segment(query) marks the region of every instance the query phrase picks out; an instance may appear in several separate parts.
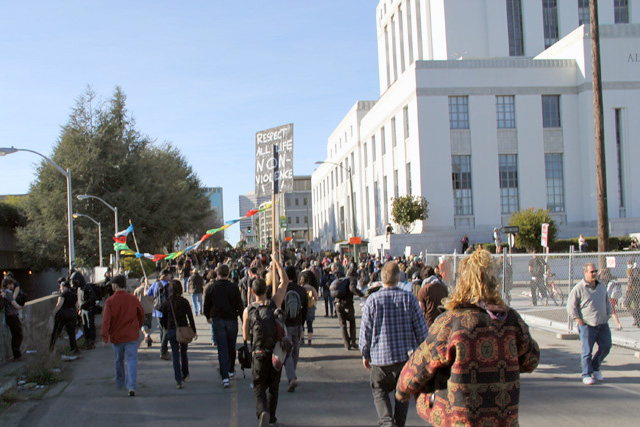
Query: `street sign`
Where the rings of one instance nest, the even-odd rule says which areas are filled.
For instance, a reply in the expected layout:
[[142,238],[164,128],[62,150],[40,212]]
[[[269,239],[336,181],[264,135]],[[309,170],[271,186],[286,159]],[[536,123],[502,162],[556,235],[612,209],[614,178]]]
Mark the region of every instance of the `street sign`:
[[290,242],[288,241],[292,241],[292,237],[291,236],[287,236],[286,238],[285,236],[285,241]]
[[287,217],[285,216],[281,216],[280,219],[280,227],[282,228],[286,228],[288,224],[287,223]]
[[547,223],[543,223],[541,229],[541,246],[546,247],[544,248],[548,247],[548,234],[549,224]]
[[504,226],[502,229],[505,234],[515,234],[519,233],[519,226]]
[[361,243],[361,237],[351,237],[349,240],[349,244],[352,245],[362,244]]

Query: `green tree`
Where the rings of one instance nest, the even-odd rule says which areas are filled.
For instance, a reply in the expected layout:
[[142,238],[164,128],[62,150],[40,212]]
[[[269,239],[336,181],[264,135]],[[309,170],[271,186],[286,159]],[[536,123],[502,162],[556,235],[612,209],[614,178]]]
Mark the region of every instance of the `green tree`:
[[[80,201],[74,198],[79,194],[90,194],[101,198],[118,208],[120,231],[126,228],[130,219],[133,223],[140,250],[144,252],[157,252],[170,243],[174,237],[190,231],[201,230],[199,223],[209,214],[209,203],[199,180],[178,149],[169,144],[157,147],[149,137],[142,134],[135,128],[135,121],[126,109],[126,97],[120,88],[116,88],[111,98],[104,102],[98,101],[96,93],[89,87],[77,100],[50,157],[64,169],[70,168],[75,211],[92,217],[102,223],[104,252],[107,257],[112,244],[114,217],[112,211],[95,199]],[[65,178],[43,160],[37,168],[37,174],[24,204],[28,225],[17,230],[17,237],[27,265],[36,269],[65,266],[67,240],[66,185]],[[74,222],[76,266],[98,265],[97,229],[93,222],[78,220]],[[129,238],[130,248],[136,249]]]
[[400,225],[404,233],[411,233],[416,221],[420,220],[424,220],[428,218],[428,202],[425,197],[408,195],[396,198],[392,198],[392,209],[391,214],[394,222]]
[[550,215],[548,210],[529,208],[512,213],[509,224],[513,226],[519,226],[520,230],[515,239],[515,244],[516,248],[523,248],[530,252],[535,249],[541,249],[541,227],[543,223],[549,223],[548,241],[549,247],[556,239],[558,231],[555,221]]

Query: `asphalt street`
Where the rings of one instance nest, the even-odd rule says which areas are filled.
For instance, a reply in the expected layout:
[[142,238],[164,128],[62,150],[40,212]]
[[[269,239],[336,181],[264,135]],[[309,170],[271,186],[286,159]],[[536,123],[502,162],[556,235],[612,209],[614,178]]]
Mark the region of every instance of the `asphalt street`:
[[[2,426],[111,426],[118,425],[154,426],[177,425],[241,427],[257,425],[250,373],[239,370],[229,389],[222,389],[217,369],[216,348],[211,345],[210,329],[203,316],[198,316],[199,339],[189,346],[190,377],[183,390],[176,389],[171,362],[160,360],[158,344],[150,348],[140,347],[137,396],[128,398],[126,392],[116,390],[113,374],[113,355],[110,347],[99,346],[96,350],[84,352],[84,357],[68,364],[69,380],[50,390],[41,401],[17,403],[2,415]],[[593,386],[583,386],[580,377],[580,341],[560,341],[553,333],[535,329],[532,333],[542,348],[541,364],[533,374],[523,375],[521,381],[520,423],[524,426],[556,425],[565,426],[639,425],[640,407],[637,403],[640,396],[640,362],[631,350],[615,346],[602,370],[606,382]],[[282,427],[293,426],[376,426],[377,419],[369,384],[368,372],[363,368],[359,352],[344,350],[337,319],[323,317],[324,306],[318,306],[313,346],[303,346],[298,371],[299,385],[294,393],[287,393],[284,371],[277,414]],[[423,426],[428,424],[418,417],[412,401],[406,426]]]

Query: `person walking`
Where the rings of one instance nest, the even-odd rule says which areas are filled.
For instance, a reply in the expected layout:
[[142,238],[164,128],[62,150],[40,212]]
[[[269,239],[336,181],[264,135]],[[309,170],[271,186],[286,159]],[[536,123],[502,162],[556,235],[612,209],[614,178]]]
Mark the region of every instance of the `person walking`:
[[22,355],[21,350],[21,346],[23,338],[22,326],[19,315],[19,311],[23,307],[15,301],[14,296],[15,287],[17,283],[16,280],[11,277],[4,277],[1,282],[2,292],[0,306],[4,306],[5,312],[5,318],[6,324],[11,333],[11,347],[14,361],[20,360]]
[[395,261],[386,262],[381,271],[383,288],[368,297],[363,308],[359,342],[360,349],[363,359],[363,365],[370,373],[370,381],[376,410],[380,426],[387,427],[395,426],[404,427],[408,409],[408,402],[396,399],[393,405],[389,395],[395,391],[397,380],[410,352],[414,351],[427,336],[427,326],[417,301],[411,293],[398,288],[399,267]]
[[[355,313],[353,297],[355,295],[362,297],[365,295],[357,288],[357,275],[355,265],[352,263],[347,273],[347,277],[349,280],[349,284],[343,295],[335,294],[335,302],[336,310],[341,328],[345,348],[348,350],[359,348],[356,342],[356,332]],[[398,268],[398,277],[400,272]]]
[[609,269],[605,267],[600,271],[599,278],[602,283],[606,284],[607,294],[611,303],[612,309],[612,317],[616,324],[617,325],[616,330],[619,331],[623,329],[616,312],[616,307],[620,298],[622,297],[622,288],[620,284],[614,279]]
[[149,289],[147,277],[143,276],[140,280],[140,285],[134,290],[133,294],[140,302],[143,308],[145,319],[141,329],[144,336],[144,341],[148,347],[151,347],[153,341],[151,337],[152,321],[153,317],[154,301],[153,297],[147,296],[147,293]]
[[[139,330],[144,322],[144,311],[138,299],[132,294],[126,292],[126,279],[124,275],[117,275],[110,281],[114,289],[114,294],[106,300],[103,316],[101,331],[102,340],[105,345],[111,342],[114,353],[114,358],[116,386],[119,390],[126,388],[129,396],[135,396],[137,385],[138,344]],[[126,375],[125,372],[125,361],[126,363]]]
[[274,265],[280,279],[280,283],[275,293],[271,299],[267,299],[267,285],[263,279],[257,278],[251,282],[251,292],[256,300],[243,310],[243,327],[242,331],[244,342],[251,341],[252,345],[252,364],[251,368],[253,384],[254,397],[256,401],[256,411],[260,427],[266,427],[270,425],[277,425],[276,411],[277,407],[281,374],[281,368],[275,369],[272,360],[273,352],[278,340],[277,323],[276,316],[284,317],[279,308],[284,300],[285,294],[289,280],[278,261],[274,260]]
[[169,269],[165,269],[161,271],[158,280],[151,285],[146,293],[146,296],[154,297],[154,304],[153,317],[157,317],[160,333],[160,340],[161,344],[160,349],[160,358],[164,360],[170,360],[168,353],[168,340],[164,329],[161,322],[162,314],[160,308],[166,300],[169,293],[169,283],[173,278],[173,276]]
[[[581,353],[582,379],[584,384],[591,385],[603,381],[603,376],[600,370],[602,363],[610,351],[612,344],[611,333],[608,322],[612,314],[612,307],[607,292],[606,285],[597,280],[598,272],[593,263],[586,263],[583,267],[584,279],[574,286],[567,300],[567,311],[570,317],[576,321],[582,346]],[[593,346],[598,343],[598,350],[592,356]]]
[[63,278],[58,279],[61,293],[54,308],[54,325],[50,341],[50,352],[54,351],[55,344],[63,328],[67,331],[70,347],[73,354],[79,354],[75,336],[76,336],[77,313],[79,309],[75,292],[71,288],[69,283]]
[[182,297],[182,285],[179,280],[174,279],[169,284],[169,295],[166,302],[162,305],[161,310],[162,314],[161,321],[167,334],[169,344],[171,348],[174,373],[174,377],[176,381],[176,386],[179,390],[183,388],[183,383],[189,376],[188,355],[187,357],[188,344],[177,342],[177,327],[190,327],[196,335],[196,328],[193,314],[188,301]]
[[214,332],[218,350],[219,371],[223,388],[229,388],[230,380],[235,374],[236,342],[238,331],[238,318],[242,316],[242,304],[240,292],[237,285],[229,280],[230,271],[228,264],[221,264],[216,268],[217,280],[210,285],[205,293],[203,310],[208,322],[213,325]]
[[[308,301],[308,305],[306,317],[307,339],[307,344],[311,346],[313,337],[313,323],[315,319],[316,303],[319,299],[317,289],[318,285],[317,284],[316,278],[312,271],[306,270],[301,273],[300,278],[300,284],[304,289],[307,294]],[[304,344],[304,329],[301,338],[301,343]]]
[[78,304],[82,323],[85,343],[85,346],[87,350],[95,349],[96,332],[95,321],[95,308],[97,300],[95,292],[92,285],[86,282],[85,278],[80,271],[74,271],[69,278],[69,279],[73,287],[77,289]]
[[415,395],[418,415],[434,426],[462,425],[467,426],[517,426],[520,385],[520,373],[531,372],[538,366],[540,355],[539,346],[531,336],[528,327],[517,312],[506,305],[500,297],[500,283],[495,273],[494,261],[487,250],[478,250],[461,261],[457,285],[445,307],[447,311],[435,320],[426,339],[413,354],[402,370],[396,389],[395,398],[408,404],[410,397]]
[[192,300],[193,306],[193,310],[196,316],[202,314],[203,306],[203,290],[205,282],[203,277],[198,269],[194,269],[192,274],[189,278],[187,284],[187,288]]
[[288,384],[287,392],[294,392],[298,384],[296,371],[299,358],[300,346],[300,342],[303,331],[303,326],[306,320],[308,308],[308,298],[305,289],[297,283],[297,274],[294,266],[288,266],[284,269],[289,281],[283,303],[282,302],[281,307],[285,314],[285,323],[288,337],[292,343],[291,351],[287,355],[284,363]]

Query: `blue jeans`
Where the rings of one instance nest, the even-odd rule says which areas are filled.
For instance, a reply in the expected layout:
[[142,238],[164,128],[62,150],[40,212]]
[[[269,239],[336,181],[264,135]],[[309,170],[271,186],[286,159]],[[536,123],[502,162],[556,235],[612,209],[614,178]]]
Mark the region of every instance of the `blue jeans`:
[[201,293],[197,294],[191,294],[192,301],[193,305],[193,309],[196,316],[199,314],[202,314],[203,302],[203,295],[204,294]]
[[288,382],[289,382],[293,379],[297,379],[296,369],[299,358],[300,346],[300,340],[303,329],[301,325],[297,325],[295,326],[286,326],[288,336],[292,342],[292,348],[290,353],[286,356],[284,364],[285,369]]
[[[126,386],[127,390],[136,390],[137,377],[138,347],[138,340],[122,343],[112,343],[115,359],[115,363],[116,385],[118,389],[122,389]],[[127,367],[126,374],[125,376],[125,359]]]
[[[594,327],[587,325],[578,325],[580,339],[582,344],[581,354],[582,376],[585,377],[589,376],[595,371],[599,371],[601,366],[602,362],[608,354],[612,346],[612,340],[609,325],[606,323]],[[592,357],[593,346],[596,342],[598,345],[598,349]]]
[[188,360],[187,354],[188,344],[183,344],[178,342],[176,336],[176,328],[172,329],[168,329],[167,332],[168,340],[171,347],[174,375],[177,384],[182,384],[183,379],[189,375]]
[[331,315],[332,317],[334,314],[334,298],[330,295],[329,291],[326,291],[323,296],[325,304],[325,316]]
[[238,331],[238,324],[236,319],[230,320],[214,318],[212,322],[214,332],[215,340],[217,344],[220,375],[223,380],[229,378],[229,372],[235,372],[236,342]]

